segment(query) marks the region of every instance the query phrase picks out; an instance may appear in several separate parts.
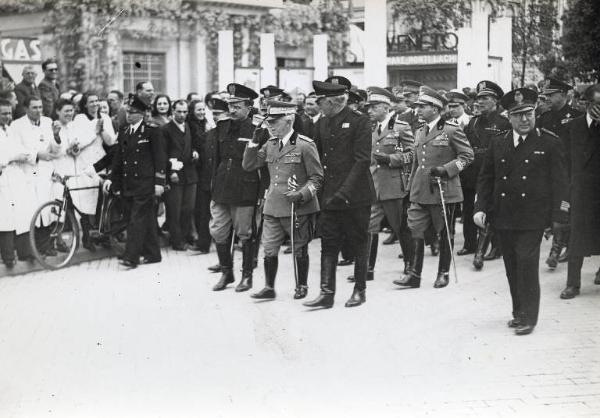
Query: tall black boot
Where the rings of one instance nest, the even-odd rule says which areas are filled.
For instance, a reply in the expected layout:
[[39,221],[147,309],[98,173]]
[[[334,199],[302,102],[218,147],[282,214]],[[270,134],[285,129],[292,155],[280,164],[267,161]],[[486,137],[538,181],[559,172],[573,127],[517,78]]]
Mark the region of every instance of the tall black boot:
[[488,224],[485,229],[479,231],[479,235],[478,239],[477,248],[473,261],[473,265],[476,270],[481,270],[484,265],[484,256],[490,243],[492,233],[491,228]]
[[297,256],[296,259],[298,279],[298,285],[295,290],[294,299],[302,299],[306,297],[308,289],[307,283],[307,279],[309,267],[309,256],[307,252],[307,247],[305,247],[301,256]]
[[420,287],[422,267],[423,269],[424,250],[425,244],[423,238],[413,238],[413,245],[412,258],[408,273],[403,275],[400,279],[393,281],[394,284],[401,286],[416,288]]
[[[376,261],[378,249],[378,234],[369,234],[368,243],[369,252],[368,263],[368,267],[366,280],[370,281],[374,280],[374,269]],[[354,282],[355,280],[354,274],[351,275],[346,279],[351,282]]]
[[216,244],[217,253],[219,260],[219,264],[221,267],[221,277],[217,284],[213,287],[213,291],[220,291],[225,289],[227,285],[235,281],[233,271],[233,262],[230,250],[230,246],[226,244]]
[[404,267],[403,274],[408,274],[413,256],[414,250],[413,241],[409,229],[402,230],[401,228],[399,235],[399,240],[402,251],[404,255]]
[[303,303],[304,306],[311,307],[317,307],[330,308],[333,306],[334,302],[336,275],[337,257],[329,255],[321,255],[321,293],[317,298],[311,301]]
[[242,267],[242,277],[239,283],[236,287],[235,292],[243,292],[248,290],[252,288],[253,273],[254,261],[254,248],[253,241],[250,239],[242,242],[242,252],[243,256]]
[[452,258],[453,240],[451,241],[452,247],[448,242],[447,236],[446,239],[442,239],[440,243],[440,251],[438,267],[438,272],[436,280],[434,283],[434,288],[442,288],[447,286],[449,282],[449,271]]
[[270,257],[264,256],[265,287],[262,290],[250,296],[253,298],[258,299],[273,299],[277,296],[274,289],[275,279],[277,274],[278,264],[278,256],[273,256]]
[[82,214],[80,222],[82,229],[82,246],[92,252],[96,252],[96,248],[91,238],[90,233],[91,228],[92,230],[92,225],[88,215]]
[[369,260],[369,253],[372,239],[370,234],[368,235],[366,246],[357,251],[355,258],[355,265],[354,269],[355,283],[352,295],[345,304],[345,307],[356,307],[366,302],[366,283],[369,267],[368,268]]

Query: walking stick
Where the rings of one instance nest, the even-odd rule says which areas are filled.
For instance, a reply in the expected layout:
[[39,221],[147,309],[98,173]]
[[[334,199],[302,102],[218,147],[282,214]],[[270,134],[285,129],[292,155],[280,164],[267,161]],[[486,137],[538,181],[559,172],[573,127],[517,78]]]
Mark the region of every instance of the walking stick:
[[445,203],[444,193],[442,185],[441,178],[439,177],[435,177],[439,188],[443,212],[444,221],[447,234],[448,243],[454,272],[455,278],[455,283],[459,282],[458,281],[455,262],[452,245],[449,227],[449,223],[447,218],[446,201]]
[[[295,203],[293,201],[291,204],[290,229],[290,237],[292,252],[292,258],[294,274],[296,289],[299,289],[299,284],[297,270],[297,265],[295,253],[295,241],[294,237],[295,233],[296,219]],[[298,185],[296,179],[296,175],[294,174],[288,178],[288,189],[292,191],[296,190]]]

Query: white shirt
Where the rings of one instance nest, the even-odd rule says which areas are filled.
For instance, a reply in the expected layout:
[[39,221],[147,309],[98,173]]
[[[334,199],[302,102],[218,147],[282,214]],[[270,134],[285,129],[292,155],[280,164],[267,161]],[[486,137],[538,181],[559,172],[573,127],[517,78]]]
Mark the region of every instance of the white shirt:
[[141,120],[134,125],[130,125],[129,132],[130,134],[136,132],[143,121],[143,119],[139,119]]
[[592,123],[594,122],[594,118],[593,120],[590,115],[588,114],[590,113],[586,113],[586,120],[588,128],[590,128]]
[[173,121],[178,128],[184,133],[185,133],[185,122],[181,124],[176,121],[173,118]]
[[523,142],[525,142],[527,135],[524,136],[520,134],[513,130],[513,142],[515,149],[519,144],[518,139],[521,138],[522,138]]
[[377,123],[376,131],[379,133],[380,132],[382,132],[389,123],[390,120],[393,114],[392,112],[388,113],[383,121]]
[[436,125],[437,125],[441,118],[439,115],[436,119],[431,122],[427,123],[428,128],[428,132],[431,132]]
[[313,123],[315,123],[320,119],[321,115],[319,112],[318,114],[312,117],[311,118]]
[[294,131],[291,129],[288,134],[285,135],[280,141],[283,145],[284,146],[288,143]]

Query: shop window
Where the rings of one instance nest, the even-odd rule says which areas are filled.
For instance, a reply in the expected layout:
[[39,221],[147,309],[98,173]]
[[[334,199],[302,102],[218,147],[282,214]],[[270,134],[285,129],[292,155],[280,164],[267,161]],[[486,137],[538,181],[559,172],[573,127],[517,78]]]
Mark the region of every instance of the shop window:
[[277,67],[282,68],[305,68],[306,66],[306,60],[303,58],[288,58],[278,57],[277,60]]
[[156,92],[164,92],[166,87],[165,74],[165,53],[153,53],[123,52],[123,68],[124,92],[134,92],[136,84],[142,81],[151,81]]

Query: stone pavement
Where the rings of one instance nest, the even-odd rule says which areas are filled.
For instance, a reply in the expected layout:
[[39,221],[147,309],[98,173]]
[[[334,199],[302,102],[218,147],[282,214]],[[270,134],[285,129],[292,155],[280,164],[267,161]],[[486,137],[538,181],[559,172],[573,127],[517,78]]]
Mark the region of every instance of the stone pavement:
[[[427,255],[422,289],[399,290],[392,283],[402,267],[395,246],[381,246],[375,281],[368,284],[367,304],[353,309],[343,308],[353,286],[344,279],[352,267],[339,268],[336,305],[330,310],[310,311],[292,299],[293,283],[290,256],[281,256],[276,301],[259,303],[230,289],[216,294],[210,289],[219,277],[205,269],[216,261],[216,254],[194,255],[165,251],[163,263],[122,272],[114,258],[91,261],[63,270],[0,278],[0,417],[13,417],[323,417],[561,417],[600,416],[600,287],[592,284],[600,258],[585,259],[582,295],[568,302],[557,298],[565,282],[566,264],[551,273],[542,266],[542,299],[539,325],[531,336],[516,337],[505,325],[510,316],[510,299],[501,261],[488,262],[481,273],[471,270],[471,257],[457,257],[458,281],[441,290],[432,288],[438,261]],[[318,294],[320,242],[311,244],[311,261],[309,299]],[[255,290],[263,286],[262,266],[256,271]],[[547,255],[548,243],[544,242],[543,255]],[[241,265],[237,254],[236,269]]]

